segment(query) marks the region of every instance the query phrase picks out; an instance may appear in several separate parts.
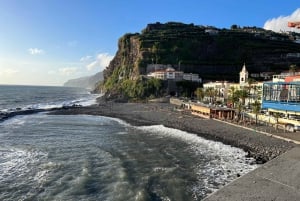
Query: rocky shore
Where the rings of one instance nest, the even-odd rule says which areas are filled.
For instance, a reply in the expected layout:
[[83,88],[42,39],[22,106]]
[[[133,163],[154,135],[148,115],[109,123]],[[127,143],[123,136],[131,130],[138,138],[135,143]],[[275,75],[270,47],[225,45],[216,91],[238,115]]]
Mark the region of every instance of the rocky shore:
[[222,122],[211,119],[203,119],[190,115],[188,112],[175,110],[173,105],[166,103],[126,103],[107,102],[87,107],[72,107],[59,109],[51,112],[50,114],[63,115],[73,115],[77,114],[98,115],[119,118],[134,126],[155,125],[164,125],[164,126],[178,129],[197,134],[199,136],[216,141],[220,141],[226,144],[241,148],[247,152],[248,152],[248,156],[254,157],[258,163],[263,163],[274,158],[296,146],[296,144],[278,139],[259,133],[254,130],[245,129],[240,127],[236,127]]
[[16,110],[7,112],[0,112],[0,122],[4,121],[13,117],[20,115],[28,115],[37,113],[46,111],[50,111],[51,110],[39,109],[33,109],[21,110],[20,108],[16,108]]

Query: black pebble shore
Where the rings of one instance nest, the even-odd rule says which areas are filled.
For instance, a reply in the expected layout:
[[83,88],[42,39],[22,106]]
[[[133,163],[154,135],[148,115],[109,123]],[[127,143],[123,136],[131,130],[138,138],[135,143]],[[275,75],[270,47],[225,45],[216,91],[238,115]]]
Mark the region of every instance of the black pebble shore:
[[75,115],[79,114],[96,115],[119,118],[134,126],[163,125],[167,127],[178,129],[192,133],[210,140],[219,141],[225,144],[240,148],[247,152],[249,157],[254,157],[257,163],[264,163],[274,158],[296,146],[296,144],[262,134],[255,131],[233,126],[228,124],[211,119],[205,119],[199,118],[182,111],[175,111],[174,106],[168,103],[131,103],[101,102],[97,105],[85,107],[66,107],[52,111],[50,114],[61,115]]

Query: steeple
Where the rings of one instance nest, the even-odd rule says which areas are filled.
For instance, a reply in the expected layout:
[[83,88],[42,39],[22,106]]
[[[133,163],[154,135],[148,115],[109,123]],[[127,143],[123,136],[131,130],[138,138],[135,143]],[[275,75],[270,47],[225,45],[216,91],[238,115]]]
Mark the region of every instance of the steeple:
[[245,62],[242,68],[242,72],[248,72],[246,68]]
[[239,83],[241,87],[243,87],[247,84],[248,80],[248,71],[247,71],[245,63],[244,64],[241,71],[240,72],[240,77],[239,81],[240,79]]

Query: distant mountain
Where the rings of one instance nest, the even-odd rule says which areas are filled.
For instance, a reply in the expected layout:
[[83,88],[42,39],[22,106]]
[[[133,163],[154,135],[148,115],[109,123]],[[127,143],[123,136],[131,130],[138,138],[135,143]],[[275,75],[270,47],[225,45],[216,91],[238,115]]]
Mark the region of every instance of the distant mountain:
[[95,74],[95,75],[83,77],[78,78],[69,80],[66,82],[65,82],[63,86],[70,87],[76,87],[85,88],[93,90],[98,82],[102,81],[103,79],[103,72],[99,72]]

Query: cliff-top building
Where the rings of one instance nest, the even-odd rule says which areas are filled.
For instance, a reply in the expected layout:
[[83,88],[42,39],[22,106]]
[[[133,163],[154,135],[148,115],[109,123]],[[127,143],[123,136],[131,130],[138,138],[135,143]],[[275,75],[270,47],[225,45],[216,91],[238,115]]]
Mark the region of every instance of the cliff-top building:
[[173,68],[168,66],[166,69],[160,68],[151,72],[146,76],[151,77],[152,77],[163,80],[170,80],[179,81],[183,80],[195,82],[202,82],[202,79],[198,77],[200,76],[198,74],[190,73],[185,73],[182,71],[177,71]]

